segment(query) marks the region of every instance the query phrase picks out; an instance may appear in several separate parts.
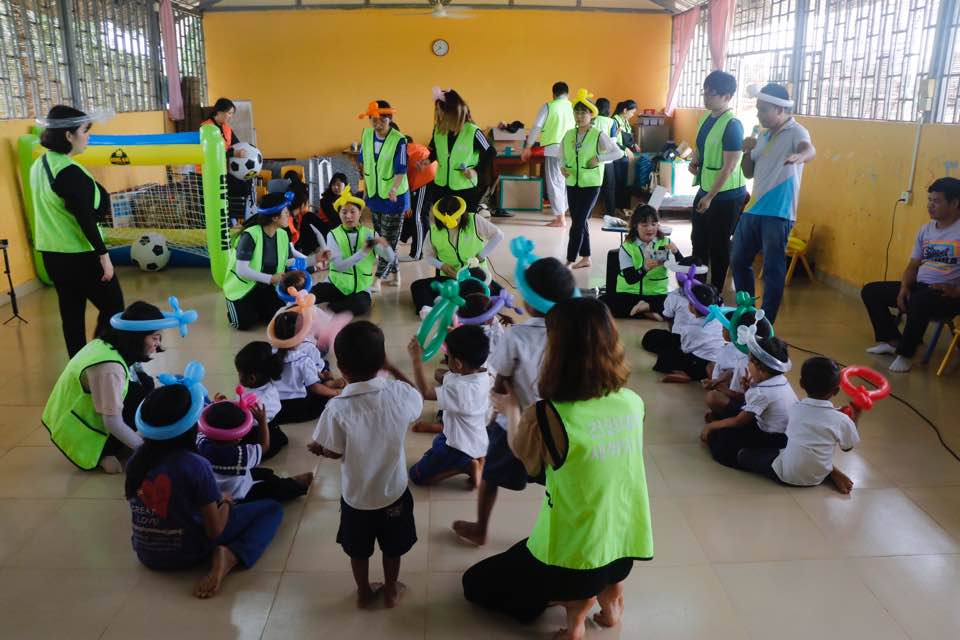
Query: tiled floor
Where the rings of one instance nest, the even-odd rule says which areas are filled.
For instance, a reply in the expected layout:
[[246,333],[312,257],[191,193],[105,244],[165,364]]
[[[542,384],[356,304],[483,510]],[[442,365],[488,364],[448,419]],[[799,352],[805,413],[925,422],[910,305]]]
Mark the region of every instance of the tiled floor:
[[[414,492],[420,542],[404,560],[402,576],[410,590],[400,609],[357,612],[352,605],[353,584],[347,560],[334,540],[338,517],[339,477],[336,462],[318,460],[304,450],[312,425],[290,426],[291,445],[271,465],[281,472],[317,471],[309,497],[287,506],[283,525],[271,548],[254,570],[229,577],[221,594],[209,601],[195,601],[189,593],[200,572],[157,574],[139,567],[129,547],[129,515],[122,497],[122,478],[77,472],[52,448],[38,420],[43,402],[65,360],[54,292],[45,290],[22,299],[22,311],[31,324],[0,326],[0,638],[430,638],[545,638],[561,624],[560,611],[551,609],[536,625],[524,628],[477,610],[463,600],[458,576],[471,563],[505,548],[528,533],[542,495],[535,486],[520,494],[504,492],[495,510],[489,547],[477,550],[459,545],[448,528],[453,520],[473,515],[476,497],[458,480]],[[653,360],[638,345],[650,322],[623,322],[621,328],[633,370],[630,385],[647,401],[646,460],[654,518],[656,559],[636,567],[627,584],[627,613],[620,630],[589,629],[590,638],[915,639],[942,640],[960,635],[960,464],[941,448],[931,430],[905,406],[887,399],[861,420],[862,447],[837,459],[858,485],[849,498],[827,488],[789,489],[714,464],[698,440],[703,411],[697,387],[662,386],[650,369]],[[165,337],[167,350],[149,369],[179,371],[188,359],[199,358],[207,365],[209,389],[223,392],[234,387],[233,353],[260,332],[236,333],[226,328],[223,303],[203,270],[173,270],[150,275],[121,268],[119,273],[128,302],[141,297],[158,303],[173,293],[202,316],[185,340],[169,331]],[[779,335],[806,348],[825,351],[842,362],[884,366],[884,360],[862,353],[872,335],[858,302],[799,278],[787,293],[778,328]],[[894,389],[931,417],[954,447],[960,447],[960,371],[937,379],[928,366],[892,379]],[[387,333],[390,356],[407,369],[405,345],[416,326],[406,287],[379,296],[372,315]],[[565,235],[529,224],[543,219],[529,216],[502,223],[508,237],[522,232],[536,239],[540,255],[563,255]],[[595,267],[577,275],[583,287],[602,280],[605,253],[618,239],[594,226]],[[512,261],[506,242],[495,253],[496,271],[512,277]],[[409,434],[406,454],[417,457],[429,444],[429,436]],[[427,271],[420,265],[403,265],[405,284]],[[688,227],[680,222],[676,236],[682,240]]]

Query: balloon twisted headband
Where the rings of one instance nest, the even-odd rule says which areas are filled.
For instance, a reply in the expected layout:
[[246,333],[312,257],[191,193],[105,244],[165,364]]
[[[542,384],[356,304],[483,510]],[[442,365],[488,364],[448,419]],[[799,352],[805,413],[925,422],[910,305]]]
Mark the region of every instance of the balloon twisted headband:
[[597,108],[590,99],[594,97],[594,94],[588,92],[588,90],[584,88],[580,88],[572,102],[574,107],[578,104],[580,104],[587,108],[592,113],[594,117],[598,117],[599,113]]
[[368,103],[367,110],[358,115],[358,119],[371,118],[378,118],[385,115],[391,117],[396,113],[396,109],[388,107],[379,107],[377,101],[372,101]]
[[104,108],[95,108],[87,110],[82,116],[77,116],[62,118],[51,118],[44,116],[36,117],[35,122],[39,125],[51,129],[73,129],[88,124],[105,121],[113,118],[116,114],[113,108],[108,107]]
[[212,425],[207,421],[207,415],[209,411],[216,403],[208,405],[204,408],[198,420],[199,430],[202,434],[213,440],[222,441],[240,440],[253,428],[253,417],[251,408],[257,405],[259,398],[255,393],[243,393],[243,387],[238,385],[235,389],[238,398],[234,401],[226,400],[221,402],[234,404],[240,408],[244,414],[244,421],[238,426],[231,428],[223,428]]
[[[840,387],[851,399],[851,404],[841,410],[849,416],[852,414],[852,406],[864,412],[873,408],[874,401],[887,397],[891,392],[891,387],[888,380],[880,373],[870,368],[862,366],[849,366],[842,370],[840,376]],[[855,385],[852,378],[860,378],[869,382],[877,388],[870,390],[864,385]]]
[[187,413],[174,423],[166,425],[152,425],[146,422],[142,415],[143,402],[138,406],[135,416],[135,422],[138,432],[144,437],[151,440],[169,440],[177,437],[188,431],[196,424],[204,406],[204,402],[207,392],[202,382],[205,372],[203,365],[196,361],[190,361],[187,365],[182,376],[166,373],[160,374],[157,379],[166,386],[181,384],[187,388],[191,397],[191,405]]
[[449,230],[457,227],[462,216],[466,210],[466,203],[464,199],[458,196],[453,196],[458,203],[458,207],[453,213],[447,214],[440,212],[439,207],[440,201],[435,202],[431,208],[431,212],[435,218],[441,221]]
[[667,260],[664,265],[668,270],[675,273],[677,281],[688,300],[699,312],[705,315],[709,313],[709,307],[703,305],[693,294],[693,288],[701,283],[697,280],[695,276],[707,273],[708,268],[704,266],[694,264],[687,267],[676,262],[676,258],[670,253]]
[[[303,291],[310,291],[313,286],[313,282],[311,274],[307,270],[307,260],[299,257],[294,259],[292,267],[288,268],[288,271],[302,271],[305,275],[305,283],[303,287]],[[296,301],[296,298],[283,290],[282,283],[278,283],[275,288],[279,299],[288,304]]]
[[257,207],[256,213],[259,215],[273,215],[281,213],[286,208],[292,204],[295,196],[294,196],[293,192],[288,191],[284,193],[284,198],[283,202],[272,207],[264,208]]
[[429,361],[439,351],[445,340],[449,329],[457,310],[465,304],[464,299],[459,295],[460,281],[451,279],[431,282],[431,288],[439,294],[432,309],[422,321],[416,337],[424,351],[421,359],[425,362]]
[[[288,287],[287,292],[295,301],[294,306],[280,311],[272,318],[267,328],[267,337],[271,345],[279,349],[289,349],[297,346],[305,341],[312,331],[315,309],[315,296],[306,290],[297,290],[293,287]],[[297,330],[292,337],[285,339],[277,338],[275,325],[278,316],[287,313],[299,313]]]
[[[533,290],[526,281],[525,272],[530,266],[539,259],[533,252],[535,245],[533,241],[523,236],[518,236],[512,240],[510,246],[511,252],[517,260],[515,268],[515,275],[516,287],[520,292],[524,300],[540,313],[546,314],[557,302],[549,300]],[[581,294],[579,288],[575,288],[571,297],[579,298]]]
[[753,323],[748,325],[744,324],[737,326],[736,333],[739,342],[747,347],[749,353],[767,367],[775,371],[782,373],[788,372],[791,368],[792,364],[789,358],[785,362],[781,361],[764,350],[759,344],[756,337],[758,324],[764,317],[764,312],[762,309],[756,312],[755,318]]
[[491,298],[491,307],[481,315],[468,318],[464,318],[457,313],[457,319],[461,325],[480,325],[484,324],[493,318],[505,308],[509,308],[519,314],[523,314],[523,310],[514,305],[514,296],[506,289],[501,289],[497,295]]
[[785,108],[790,108],[794,106],[794,101],[787,99],[785,99],[763,92],[761,88],[756,84],[750,84],[747,88],[747,97],[754,98],[759,101],[767,102],[774,105]]
[[354,195],[353,194],[349,186],[345,186],[343,191],[339,197],[333,202],[333,207],[336,212],[339,212],[342,207],[347,204],[353,204],[357,206],[362,210],[365,204],[364,200]]
[[123,312],[115,314],[110,320],[110,326],[121,331],[142,332],[152,332],[170,328],[179,328],[181,337],[186,337],[188,330],[188,325],[197,321],[198,313],[194,310],[182,311],[177,297],[171,295],[168,300],[172,311],[162,311],[163,318],[147,320],[131,320],[122,318]]
[[432,87],[432,94],[435,101],[444,102],[446,97],[446,92],[450,90],[443,90],[437,86]]

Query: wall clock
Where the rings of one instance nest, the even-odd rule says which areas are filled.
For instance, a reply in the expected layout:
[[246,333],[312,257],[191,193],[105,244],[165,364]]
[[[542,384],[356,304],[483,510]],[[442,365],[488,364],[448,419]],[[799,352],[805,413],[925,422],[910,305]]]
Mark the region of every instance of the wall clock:
[[446,40],[442,39],[437,39],[432,42],[431,49],[435,56],[441,57],[446,55],[449,51],[449,44]]

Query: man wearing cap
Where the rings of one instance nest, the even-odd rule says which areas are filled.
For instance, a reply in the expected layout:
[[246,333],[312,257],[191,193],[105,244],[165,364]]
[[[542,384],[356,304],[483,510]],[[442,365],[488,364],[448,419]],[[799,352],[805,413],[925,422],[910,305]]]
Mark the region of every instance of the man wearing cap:
[[762,307],[769,322],[775,321],[782,297],[786,271],[786,247],[791,229],[795,222],[797,205],[804,164],[812,160],[816,154],[809,132],[791,116],[792,102],[785,87],[771,82],[758,91],[753,86],[747,91],[757,99],[758,119],[765,132],[744,139],[742,168],[745,176],[754,180],[751,202],[740,219],[734,234],[731,263],[736,290],[754,293],[754,276],[752,264],[758,252],[763,254],[763,276],[764,286]]

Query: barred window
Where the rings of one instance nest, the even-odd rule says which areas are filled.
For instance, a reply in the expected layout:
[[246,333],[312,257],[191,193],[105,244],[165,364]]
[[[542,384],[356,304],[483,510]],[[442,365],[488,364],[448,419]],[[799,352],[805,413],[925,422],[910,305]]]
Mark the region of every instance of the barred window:
[[733,104],[735,111],[742,114],[755,106],[755,101],[747,96],[746,88],[751,84],[763,85],[770,82],[789,83],[796,27],[797,0],[742,0],[737,3],[730,40],[728,44],[725,69],[736,77],[738,82],[738,92]]
[[929,73],[940,0],[810,0],[804,46],[799,112],[810,115],[887,120],[915,120],[918,116],[917,95],[920,81]]
[[[189,90],[198,87],[199,91],[200,104],[206,104],[207,100],[202,18],[198,12],[173,4],[173,10],[177,36],[178,56],[178,66],[181,78]],[[184,99],[187,100],[188,91],[184,90]],[[163,51],[164,57],[167,52]]]
[[946,44],[947,50],[944,59],[944,67],[941,82],[941,100],[939,121],[954,124],[960,123],[960,13],[954,5],[952,15],[948,15]]

